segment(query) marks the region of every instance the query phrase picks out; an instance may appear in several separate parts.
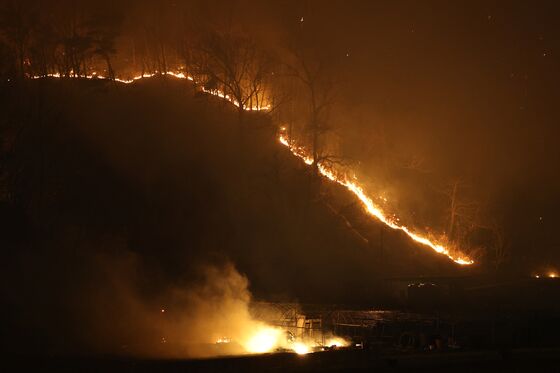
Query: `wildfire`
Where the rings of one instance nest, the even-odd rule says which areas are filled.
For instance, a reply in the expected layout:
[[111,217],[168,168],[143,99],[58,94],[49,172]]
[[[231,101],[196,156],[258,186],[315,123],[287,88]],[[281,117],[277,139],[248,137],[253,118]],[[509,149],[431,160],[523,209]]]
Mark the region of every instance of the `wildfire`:
[[299,342],[295,342],[293,348],[294,352],[295,352],[300,355],[306,354],[310,352],[310,347],[303,343]]
[[552,272],[544,275],[540,275],[538,274],[532,276],[537,279],[542,278],[557,278],[559,277],[557,273],[554,273]]
[[[389,216],[367,196],[363,189],[355,179],[351,179],[345,174],[341,174],[330,169],[319,163],[318,169],[321,174],[332,181],[344,186],[358,197],[364,206],[366,211],[383,223],[393,229],[402,231],[415,241],[421,244],[429,247],[438,253],[446,256],[457,264],[464,265],[469,265],[475,262],[463,254],[457,254],[453,253],[446,247],[423,236],[400,223],[398,218]],[[313,165],[313,160],[302,147],[292,145],[284,133],[281,133],[279,139],[280,143],[289,148],[293,154],[300,158],[308,165]],[[209,90],[202,87],[203,92],[222,98],[239,107],[241,104],[232,97],[219,90]],[[154,73],[152,74],[144,74],[136,76],[131,79],[114,78],[115,81],[125,84],[130,84],[141,79],[150,78],[159,74]],[[169,75],[179,79],[186,79],[197,83],[195,78],[182,72],[166,72],[165,75]],[[270,110],[270,105],[256,105],[258,106],[244,107],[244,110],[251,111],[266,111]],[[91,74],[82,76],[71,76],[76,78],[97,79],[108,79],[108,78],[95,72]],[[47,77],[58,78],[62,78],[58,72],[53,74],[48,74]],[[32,76],[33,79],[43,78],[43,76]]]
[[227,344],[231,343],[231,338],[227,337],[221,337],[216,340],[216,344]]
[[[265,323],[258,322],[259,326],[245,329],[253,331],[238,337],[235,341],[240,344],[246,353],[257,354],[270,353],[280,351],[290,351],[299,355],[304,355],[312,352],[316,350],[321,351],[323,346],[320,343],[307,340],[298,340],[294,341],[286,338],[286,331],[281,328],[269,325]],[[351,344],[341,337],[331,337],[324,346],[327,347],[345,347]],[[234,340],[228,337],[220,337],[214,342],[217,344],[228,344],[233,342]]]
[[[330,169],[319,163],[318,170],[323,176],[345,187],[358,197],[367,212],[389,227],[393,229],[402,231],[415,241],[421,244],[429,247],[438,253],[446,256],[457,264],[464,265],[470,265],[475,262],[466,256],[461,254],[456,255],[447,248],[442,245],[431,240],[412,230],[406,226],[400,223],[398,218],[386,215],[380,207],[376,205],[370,197],[366,195],[363,189],[356,180],[352,180],[345,174],[341,174]],[[280,143],[289,148],[292,153],[303,160],[307,165],[313,165],[313,159],[307,154],[303,148],[291,144],[289,140],[283,132],[279,137]]]
[[332,337],[327,340],[325,344],[326,347],[333,347],[331,346],[340,347],[345,347],[350,345],[350,342],[342,338],[338,337]]
[[[219,90],[209,90],[202,87],[202,91],[206,93],[208,93],[226,100],[238,107],[240,107],[240,103],[237,101],[232,97],[226,94]],[[244,110],[249,111],[265,111],[270,110],[270,105],[259,105],[257,106],[248,107],[246,106],[245,105]]]
[[546,278],[555,279],[560,277],[559,272],[554,268],[544,268],[546,269],[542,269],[538,272],[533,272],[531,276],[537,279],[542,278]]
[[243,344],[243,346],[248,353],[268,353],[280,349],[285,349],[290,350],[300,355],[309,353],[313,350],[311,345],[302,341],[290,342],[285,337],[285,332],[281,328],[264,325],[258,328]]
[[271,327],[265,326],[256,331],[248,340],[244,345],[244,348],[250,353],[263,353],[270,352],[278,346],[282,332],[280,329]]
[[[229,95],[217,89],[209,90],[201,86],[202,91],[209,94],[219,97],[228,101],[238,107],[242,106],[239,102]],[[130,84],[142,79],[151,78],[160,75],[159,73],[154,73],[150,74],[144,74],[136,76],[130,79],[125,79],[117,77],[113,79],[114,81],[125,84]],[[166,72],[164,75],[172,76],[178,79],[185,79],[197,83],[198,81],[194,77],[181,72]],[[94,79],[109,80],[109,78],[95,72],[93,73],[79,76],[71,75],[70,78]],[[267,111],[271,109],[270,105],[258,104],[259,105],[248,106],[244,105],[243,109],[247,111]],[[31,79],[38,79],[46,77],[55,78],[62,78],[61,74],[57,73],[51,73],[44,76],[32,76]]]

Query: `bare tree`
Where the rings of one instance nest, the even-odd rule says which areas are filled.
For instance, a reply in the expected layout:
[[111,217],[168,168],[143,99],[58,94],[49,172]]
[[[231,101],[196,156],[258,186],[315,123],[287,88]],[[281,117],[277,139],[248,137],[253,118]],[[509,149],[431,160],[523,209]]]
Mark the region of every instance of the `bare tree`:
[[35,23],[35,14],[26,4],[16,1],[10,1],[0,11],[0,27],[1,35],[8,45],[13,49],[17,60],[18,72],[21,78],[25,77],[25,71],[26,55],[29,43],[31,32]]
[[237,105],[240,121],[242,122],[243,113],[248,109],[264,106],[266,81],[269,75],[271,60],[265,52],[259,48],[253,40],[243,35],[236,35],[231,32],[220,32],[214,31],[205,36],[198,44],[195,60],[196,69],[199,74],[206,77],[206,84],[208,89],[218,89]]
[[309,135],[311,154],[313,161],[314,174],[318,174],[318,168],[321,162],[331,161],[332,162],[341,160],[334,156],[325,154],[324,149],[324,136],[332,129],[329,125],[329,118],[330,110],[334,102],[335,94],[335,82],[333,69],[328,66],[324,58],[313,58],[306,54],[302,48],[297,48],[293,54],[293,63],[288,65],[289,73],[299,81],[307,93],[307,118],[306,129]]
[[7,80],[14,77],[17,73],[15,67],[14,61],[13,54],[9,47],[4,43],[0,40],[0,78],[2,81]]
[[93,51],[94,54],[102,58],[106,62],[108,76],[110,80],[115,80],[115,73],[111,61],[111,56],[116,53],[115,42],[119,32],[120,26],[122,22],[122,18],[117,15],[98,14],[92,17],[89,34],[92,41]]
[[479,205],[476,201],[469,199],[462,193],[467,186],[467,183],[463,180],[459,178],[454,178],[447,186],[444,192],[449,199],[448,218],[447,237],[448,241],[453,242],[458,240],[461,235],[463,236],[478,225],[476,222]]
[[57,35],[47,15],[42,14],[42,15],[35,25],[32,32],[28,55],[29,55],[30,65],[29,67],[31,75],[46,76],[51,72],[56,71],[56,54],[59,42]]
[[505,234],[504,230],[503,225],[495,221],[488,228],[491,234],[490,244],[488,248],[490,257],[495,271],[499,271],[502,267],[504,263],[508,260],[510,253],[510,246]]
[[166,12],[165,2],[159,1],[154,2],[144,2],[137,7],[134,16],[137,22],[131,25],[132,29],[131,35],[132,43],[132,57],[135,67],[139,65],[142,75],[146,73],[158,73],[164,75],[169,71],[168,57],[175,48],[169,48],[171,32],[171,29],[174,24],[174,13]]
[[90,20],[89,15],[85,8],[79,7],[75,3],[66,7],[61,6],[58,10],[56,15],[57,19],[55,24],[57,37],[59,44],[56,57],[59,71],[63,76],[82,76],[88,73],[88,68],[87,64],[93,54],[93,47],[89,24]]

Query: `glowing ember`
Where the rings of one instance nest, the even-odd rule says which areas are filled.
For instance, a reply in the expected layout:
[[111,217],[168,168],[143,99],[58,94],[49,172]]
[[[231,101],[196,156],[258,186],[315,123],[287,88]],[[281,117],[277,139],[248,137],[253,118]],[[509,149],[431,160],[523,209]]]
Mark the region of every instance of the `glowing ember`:
[[[319,163],[318,169],[321,174],[331,180],[339,184],[344,186],[358,197],[364,206],[366,211],[383,223],[393,229],[400,230],[407,234],[411,238],[415,241],[431,248],[438,253],[446,256],[457,264],[464,265],[474,264],[473,260],[464,255],[451,253],[451,251],[442,245],[432,241],[413,231],[409,228],[399,223],[399,219],[394,217],[389,217],[382,211],[380,207],[376,206],[371,198],[366,195],[362,187],[355,180],[351,180],[345,175],[340,175],[332,170],[328,169],[323,165]],[[285,134],[281,133],[279,139],[280,143],[289,148],[293,154],[302,159],[305,163],[309,165],[313,164],[313,159],[307,155],[304,149],[291,144]]]
[[558,270],[554,268],[545,268],[538,272],[533,272],[531,276],[536,279],[543,278],[549,278],[553,279],[558,278],[560,277]]
[[216,344],[229,344],[231,341],[231,339],[227,337],[223,337],[219,338],[216,342]]

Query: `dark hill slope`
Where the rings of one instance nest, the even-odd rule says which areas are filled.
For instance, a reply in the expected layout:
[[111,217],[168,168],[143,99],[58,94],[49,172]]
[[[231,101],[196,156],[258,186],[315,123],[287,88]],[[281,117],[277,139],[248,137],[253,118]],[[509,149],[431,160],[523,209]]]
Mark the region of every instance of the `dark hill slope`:
[[[152,79],[129,85],[116,85],[99,81],[34,81],[21,88],[8,87],[4,90],[3,111],[5,190],[1,204],[2,245],[6,253],[3,271],[5,284],[15,277],[24,285],[12,294],[7,290],[4,299],[11,311],[19,317],[34,310],[58,308],[64,316],[68,299],[83,296],[92,288],[104,286],[97,276],[111,277],[116,264],[133,259],[139,287],[144,293],[154,295],[171,284],[182,284],[189,280],[199,263],[230,260],[249,278],[254,296],[271,300],[298,300],[304,302],[374,304],[383,301],[382,278],[403,275],[455,273],[457,267],[426,249],[413,246],[400,234],[385,229],[381,240],[381,226],[364,215],[353,197],[341,187],[325,181],[319,186],[310,182],[309,169],[277,142],[274,128],[265,114],[247,113],[240,128],[235,108],[222,100],[196,93],[188,82],[171,79]],[[346,224],[358,221],[361,234],[369,239],[368,244]],[[98,267],[100,256],[104,267],[101,272]],[[340,215],[340,210],[348,216],[348,221]]]

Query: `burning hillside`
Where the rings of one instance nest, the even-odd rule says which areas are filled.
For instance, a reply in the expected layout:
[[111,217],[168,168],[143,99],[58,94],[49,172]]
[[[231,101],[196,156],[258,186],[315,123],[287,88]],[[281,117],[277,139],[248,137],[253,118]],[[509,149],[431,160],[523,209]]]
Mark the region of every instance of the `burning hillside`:
[[[464,265],[469,265],[475,262],[464,254],[455,249],[450,249],[419,233],[414,231],[401,223],[399,218],[395,216],[389,216],[383,212],[381,208],[375,205],[372,198],[370,198],[359,184],[355,177],[350,177],[351,171],[347,170],[337,170],[329,168],[320,163],[317,167],[322,175],[328,179],[344,186],[353,193],[363,204],[366,211],[372,216],[382,223],[393,229],[402,231],[413,240],[425,246],[429,247],[438,253],[446,256],[457,264]],[[256,104],[247,106],[229,95],[217,89],[208,89],[201,85],[202,91],[230,102],[242,110],[251,111],[270,111],[271,105],[267,103],[263,93],[259,101],[259,95],[255,97]],[[279,141],[290,149],[294,155],[300,158],[308,165],[313,165],[313,158],[308,156],[304,148],[298,146],[291,140],[286,137],[285,127],[281,127],[281,132],[279,136]],[[141,79],[145,79],[161,75],[157,74],[139,75],[130,79],[114,78],[116,82],[127,84],[133,83]],[[182,72],[165,72],[164,77],[166,75],[195,82],[200,80]],[[102,75],[95,72],[89,75],[79,76],[71,75],[72,77],[90,79],[108,79]],[[49,74],[45,77],[60,78],[60,74]],[[34,76],[33,79],[40,79],[42,76]]]
[[[120,352],[119,344],[134,349],[130,343],[145,314],[135,312],[133,304],[144,304],[144,295],[136,296],[132,303],[117,301],[121,296],[100,290],[114,287],[106,279],[118,278],[117,284],[125,280],[127,287],[156,293],[148,303],[149,318],[173,317],[181,312],[161,297],[169,283],[177,283],[177,288],[190,287],[191,280],[179,286],[192,267],[205,258],[228,258],[252,281],[252,291],[258,299],[281,299],[285,295],[310,302],[353,302],[357,298],[369,303],[373,296],[383,297],[383,289],[378,275],[370,275],[392,267],[397,273],[404,268],[414,268],[419,273],[434,265],[446,265],[428,253],[420,259],[406,255],[411,251],[406,241],[397,237],[391,247],[399,261],[381,261],[376,250],[363,250],[363,245],[321,204],[309,203],[307,191],[308,170],[278,144],[274,128],[265,116],[250,112],[244,119],[251,130],[244,132],[242,153],[236,140],[239,135],[237,109],[213,97],[193,96],[192,89],[185,89],[185,82],[174,79],[148,79],[143,84],[115,85],[101,80],[38,80],[26,88],[25,97],[34,98],[41,91],[49,91],[48,100],[39,106],[25,106],[31,114],[41,116],[43,127],[30,125],[24,137],[18,138],[18,151],[12,165],[22,167],[18,200],[29,201],[26,211],[34,216],[38,210],[50,219],[35,219],[34,225],[25,229],[48,230],[50,237],[20,252],[33,251],[35,259],[25,261],[16,250],[11,262],[25,263],[26,269],[55,291],[45,299],[36,299],[37,283],[30,281],[16,298],[8,297],[36,316],[11,315],[33,330],[36,320],[53,320],[59,317],[48,310],[61,307],[59,315],[75,315],[73,321],[60,325],[53,321],[49,335],[61,335],[50,347],[53,351],[108,348]],[[241,352],[276,349],[294,350],[296,345],[287,345],[285,330],[278,332],[275,324],[255,322],[254,335],[260,335],[270,347],[257,347],[250,336],[220,327],[200,343],[216,344],[222,338],[241,345]],[[149,328],[140,340],[161,342],[165,338],[163,350],[181,338]],[[113,264],[114,258],[129,252],[138,263],[134,267],[137,273],[144,273],[141,277]],[[20,246],[21,236],[14,235],[26,226],[25,221],[11,220],[8,237]],[[42,161],[29,156],[28,150],[37,148],[36,139],[49,139],[43,143]],[[6,113],[22,113],[20,96],[13,96]],[[296,340],[312,349],[323,346],[326,340]],[[93,247],[105,253],[102,265],[91,259]],[[95,332],[88,336],[75,334],[91,327]],[[72,264],[58,268],[71,252]],[[100,318],[106,325],[121,325],[113,330],[100,326]],[[69,281],[76,285],[71,289],[61,285]],[[134,312],[139,319],[130,319],[126,316]],[[40,193],[32,186],[43,185]],[[165,257],[156,256],[164,249]],[[23,269],[14,264],[13,271]],[[86,293],[91,302],[82,299]]]
[[434,7],[422,2],[198,0],[2,0],[0,10],[0,246],[4,249],[0,267],[0,307],[3,313],[2,351],[24,358],[38,356],[38,371],[44,361],[67,364],[70,356],[83,356],[61,370],[125,370],[130,365],[223,371],[314,370],[393,370],[396,364],[404,369],[421,354],[442,361],[472,359],[471,352],[497,356],[494,372],[519,349],[558,347],[560,274],[558,242],[559,130],[558,12],[551,4],[468,5],[443,2]]

